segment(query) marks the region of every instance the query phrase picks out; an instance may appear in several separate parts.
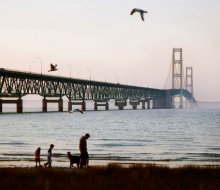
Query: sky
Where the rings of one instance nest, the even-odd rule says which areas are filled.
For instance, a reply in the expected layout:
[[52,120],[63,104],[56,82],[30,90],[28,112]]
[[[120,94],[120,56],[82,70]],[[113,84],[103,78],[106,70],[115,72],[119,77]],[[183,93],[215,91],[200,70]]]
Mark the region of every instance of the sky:
[[[40,73],[51,75],[87,79],[102,81],[162,89],[167,79],[171,63],[173,48],[182,48],[183,67],[193,67],[194,98],[199,101],[220,101],[220,0],[214,0],[110,0],[32,0],[0,0],[0,68]],[[143,22],[139,13],[129,14],[133,8],[139,8],[148,11]],[[58,72],[48,72],[50,63],[57,64]]]

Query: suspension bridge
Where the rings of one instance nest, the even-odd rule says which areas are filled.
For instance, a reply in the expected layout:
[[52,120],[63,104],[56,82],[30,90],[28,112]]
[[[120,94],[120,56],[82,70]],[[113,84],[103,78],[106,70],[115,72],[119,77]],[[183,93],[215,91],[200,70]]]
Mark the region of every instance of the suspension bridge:
[[[158,89],[127,85],[123,85],[116,83],[110,83],[72,78],[53,76],[22,71],[17,71],[0,67],[0,113],[2,113],[2,104],[16,104],[17,113],[23,113],[23,102],[22,97],[31,94],[41,95],[42,99],[42,112],[47,112],[47,103],[58,103],[58,111],[63,112],[63,98],[65,95],[68,99],[68,111],[72,110],[72,105],[81,105],[83,111],[86,111],[86,100],[94,100],[94,110],[97,110],[99,106],[105,106],[106,111],[110,108],[108,103],[111,99],[115,100],[115,105],[120,111],[126,106],[128,100],[133,109],[137,109],[138,105],[142,104],[142,109],[145,109],[145,105],[147,102],[147,109],[150,109],[150,103],[152,100],[152,108],[157,109],[174,108],[174,99],[179,96],[180,100],[180,108],[184,107],[183,106],[182,98],[185,97],[186,101],[190,102],[191,106],[197,103],[193,95],[192,84],[192,71],[188,68],[191,72],[185,77],[191,79],[187,85],[183,85],[182,48],[173,48],[172,69],[172,75],[169,71],[168,79],[163,89]],[[175,53],[180,51],[180,58],[176,60]],[[172,87],[169,87],[170,81],[169,83],[170,74],[172,78]]]

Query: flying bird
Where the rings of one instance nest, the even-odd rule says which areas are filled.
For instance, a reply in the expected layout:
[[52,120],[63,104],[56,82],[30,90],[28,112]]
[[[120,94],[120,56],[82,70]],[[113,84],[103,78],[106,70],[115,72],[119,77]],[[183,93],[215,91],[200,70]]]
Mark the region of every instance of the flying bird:
[[69,111],[69,113],[78,112],[80,112],[82,115],[83,113],[84,112],[78,109],[74,109],[74,110]]
[[142,19],[144,22],[144,13],[148,13],[148,12],[140,9],[134,8],[131,12],[130,14],[132,15],[133,13],[138,12],[139,12]]
[[50,66],[50,70],[48,70],[48,72],[52,71],[56,71],[57,69],[57,64],[53,65],[51,62]]

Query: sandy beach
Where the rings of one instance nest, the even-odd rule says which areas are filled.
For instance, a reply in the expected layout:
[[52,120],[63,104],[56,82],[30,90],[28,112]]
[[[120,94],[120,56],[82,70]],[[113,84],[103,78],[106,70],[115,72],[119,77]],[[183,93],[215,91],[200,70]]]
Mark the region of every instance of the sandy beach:
[[0,168],[0,177],[1,189],[78,189],[100,190],[105,189],[126,189],[130,190],[139,189],[141,190],[152,189],[220,189],[220,167],[212,167],[188,166],[173,168],[162,166],[158,166],[150,164],[146,165],[134,164],[128,165],[125,167],[118,164],[109,164],[105,166],[93,166],[87,169],[69,168],[61,168],[57,167],[49,168],[42,167],[42,168],[27,167],[5,168]]

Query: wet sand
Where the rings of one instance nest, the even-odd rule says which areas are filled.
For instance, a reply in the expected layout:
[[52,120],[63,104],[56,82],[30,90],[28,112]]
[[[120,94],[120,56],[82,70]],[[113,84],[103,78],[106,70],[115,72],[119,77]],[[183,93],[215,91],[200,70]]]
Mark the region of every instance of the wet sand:
[[[90,158],[90,166],[95,166],[93,167],[100,166],[106,166],[109,164],[119,164],[123,166],[126,166],[136,164],[148,165],[151,164],[159,166],[163,166],[173,168],[177,168],[191,165],[195,166],[204,167],[214,166],[215,167],[220,167],[220,163],[218,162],[196,162],[188,161],[190,162],[184,161],[175,161],[163,160],[165,161],[159,160],[150,161],[142,160],[130,160],[108,159],[98,159]],[[0,168],[31,168],[35,166],[35,162],[34,159],[21,160],[17,159],[18,160],[1,160],[0,163]],[[52,166],[58,168],[68,168],[69,166],[69,160],[67,159],[63,159],[58,161],[56,160],[52,162]],[[41,159],[41,165],[43,165],[43,164],[48,161],[45,159]],[[76,163],[74,166],[76,167]]]

